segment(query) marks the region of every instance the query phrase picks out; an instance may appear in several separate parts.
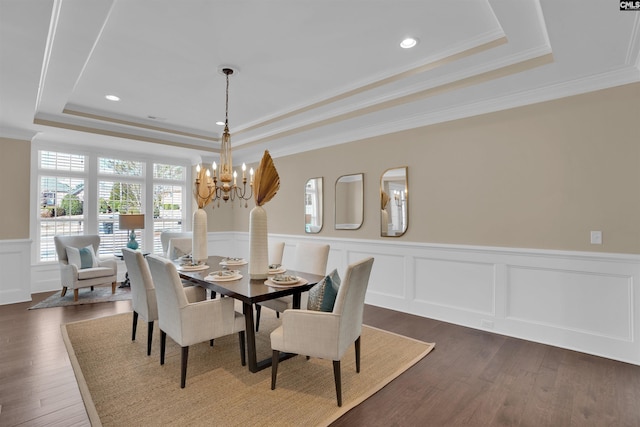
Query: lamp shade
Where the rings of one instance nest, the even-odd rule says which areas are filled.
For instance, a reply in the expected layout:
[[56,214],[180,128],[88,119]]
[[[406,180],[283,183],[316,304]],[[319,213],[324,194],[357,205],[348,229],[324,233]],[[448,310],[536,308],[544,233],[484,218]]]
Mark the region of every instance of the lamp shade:
[[124,215],[122,213],[119,217],[119,228],[122,229],[129,230],[144,229],[144,214],[128,214]]

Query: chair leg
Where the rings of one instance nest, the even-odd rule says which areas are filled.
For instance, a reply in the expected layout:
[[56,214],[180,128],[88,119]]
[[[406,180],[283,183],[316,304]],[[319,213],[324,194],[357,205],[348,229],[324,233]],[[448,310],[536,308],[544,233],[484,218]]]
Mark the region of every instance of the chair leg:
[[67,291],[67,287],[63,287],[61,293],[61,297],[64,297],[65,296]]
[[154,323],[155,322],[152,321],[148,322],[148,329],[147,348],[147,355],[149,356],[151,353],[153,330]]
[[188,353],[189,348],[188,346],[184,346],[183,348],[182,346],[181,367],[181,388],[185,388],[186,382],[186,373],[187,369]]
[[77,288],[75,289],[74,290],[74,302],[77,302],[78,300],[78,294],[79,290]]
[[271,386],[271,390],[275,390],[276,386],[277,373],[279,360],[279,351],[277,350],[273,350],[272,353],[272,375]]
[[359,373],[360,371],[360,350],[361,338],[360,336],[356,339],[355,343],[355,347],[356,367],[356,372]]
[[166,339],[166,334],[164,331],[160,330],[160,336],[161,340],[160,345],[160,364],[163,365],[165,360]]
[[333,362],[334,374],[336,393],[338,406],[340,407],[342,406],[341,387],[341,380],[340,361],[338,360]]
[[237,334],[239,335],[239,340],[241,359],[241,364],[242,366],[246,366],[245,345],[245,331],[241,331]]
[[260,331],[259,330],[260,319],[261,313],[261,306],[258,304],[256,304],[256,332]]
[[210,339],[210,346],[213,347],[214,345],[214,339]]
[[113,283],[112,281],[112,294],[115,294],[116,288],[116,284],[118,283],[114,281]]
[[132,341],[135,341],[137,328],[138,314],[134,309],[133,313],[132,332]]

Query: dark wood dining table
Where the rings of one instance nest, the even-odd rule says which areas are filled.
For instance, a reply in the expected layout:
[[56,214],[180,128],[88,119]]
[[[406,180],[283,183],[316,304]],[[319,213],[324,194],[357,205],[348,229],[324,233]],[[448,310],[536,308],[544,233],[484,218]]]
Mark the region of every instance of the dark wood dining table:
[[[307,284],[284,287],[272,287],[264,284],[265,279],[249,279],[248,264],[227,266],[228,269],[239,270],[242,275],[241,279],[230,281],[218,281],[204,280],[210,273],[224,268],[220,263],[226,258],[219,256],[210,256],[207,261],[208,269],[196,271],[189,271],[178,269],[181,278],[219,294],[236,299],[242,302],[243,312],[246,324],[246,340],[248,367],[251,372],[257,372],[270,366],[272,361],[270,357],[261,361],[257,360],[254,313],[254,304],[261,302],[289,295],[293,295],[293,308],[300,308],[301,293],[310,289],[321,280],[324,276],[295,271],[287,270],[286,275],[294,274],[307,281]],[[280,358],[285,359],[294,355],[282,354]]]

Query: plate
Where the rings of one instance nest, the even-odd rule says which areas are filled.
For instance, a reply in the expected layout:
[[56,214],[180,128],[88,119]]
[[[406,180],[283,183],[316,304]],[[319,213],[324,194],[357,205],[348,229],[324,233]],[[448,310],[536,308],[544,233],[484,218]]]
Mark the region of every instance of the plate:
[[265,280],[264,284],[271,287],[278,288],[285,288],[295,286],[299,286],[307,284],[309,282],[306,280],[301,278],[297,278],[297,280],[291,283],[276,283],[271,280],[273,279],[269,279]]
[[276,275],[270,279],[273,283],[283,285],[289,285],[297,283],[300,279],[299,277],[292,275]]
[[205,264],[201,265],[190,265],[178,266],[177,269],[183,271],[196,271],[205,270],[209,268],[209,266]]
[[268,274],[281,274],[286,272],[287,271],[286,268],[282,267],[278,267],[278,268],[268,270]]
[[220,263],[220,265],[226,266],[243,265],[248,263],[245,259],[239,258],[224,258]]
[[238,272],[237,272],[233,275],[226,275],[222,276],[215,274],[210,274],[205,277],[205,280],[210,281],[233,281],[241,279],[244,276]]

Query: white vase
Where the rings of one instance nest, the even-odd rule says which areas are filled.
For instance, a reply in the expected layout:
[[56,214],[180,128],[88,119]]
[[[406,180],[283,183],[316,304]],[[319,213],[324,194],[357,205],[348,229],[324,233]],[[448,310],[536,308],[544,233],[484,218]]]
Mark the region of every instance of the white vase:
[[193,219],[193,227],[192,250],[192,257],[194,262],[206,262],[208,257],[207,240],[207,216],[206,212],[203,208],[199,208],[194,212]]
[[257,206],[250,211],[250,227],[249,225],[250,241],[249,274],[251,279],[266,279],[268,276],[268,244],[267,221],[266,211],[260,206]]

